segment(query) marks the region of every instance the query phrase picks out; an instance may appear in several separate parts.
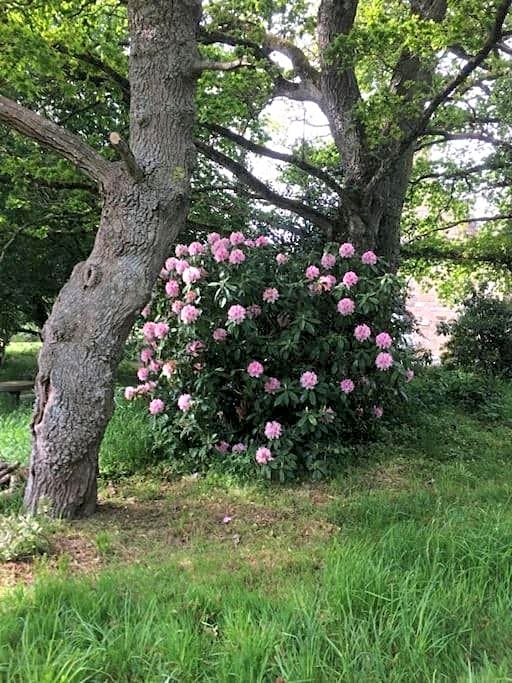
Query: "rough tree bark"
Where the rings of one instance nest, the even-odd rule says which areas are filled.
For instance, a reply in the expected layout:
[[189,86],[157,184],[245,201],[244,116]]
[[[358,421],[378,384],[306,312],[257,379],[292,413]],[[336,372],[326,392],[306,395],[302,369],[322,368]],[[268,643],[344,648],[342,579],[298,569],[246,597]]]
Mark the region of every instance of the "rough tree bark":
[[0,98],[0,120],[59,152],[99,182],[103,200],[101,219],[93,250],[86,262],[78,264],[58,297],[43,332],[43,344],[39,357],[35,408],[32,423],[33,442],[24,506],[35,512],[41,499],[47,500],[54,516],[69,517],[87,516],[95,511],[99,446],[112,411],[115,374],[127,335],[139,310],[146,304],[164,259],[186,219],[190,176],[195,157],[192,133],[195,117],[195,66],[198,58],[196,46],[201,0],[129,0],[128,5],[130,41],[129,76],[131,91],[129,145],[119,150],[125,162],[108,163],[72,135],[5,98]]

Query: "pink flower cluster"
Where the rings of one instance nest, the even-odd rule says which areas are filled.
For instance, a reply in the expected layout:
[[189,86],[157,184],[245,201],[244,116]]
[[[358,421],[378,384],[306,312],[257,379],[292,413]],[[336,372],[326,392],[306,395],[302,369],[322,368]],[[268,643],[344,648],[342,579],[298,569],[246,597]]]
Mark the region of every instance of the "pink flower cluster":
[[266,447],[261,447],[257,449],[255,458],[257,463],[262,465],[266,464],[273,459],[271,451]]
[[258,378],[262,375],[264,371],[264,367],[259,361],[253,361],[248,364],[247,368],[247,372],[251,378]]
[[300,383],[303,388],[307,390],[310,390],[314,388],[318,382],[318,378],[315,372],[311,371],[306,371],[301,375],[300,379]]
[[262,297],[263,301],[269,303],[274,303],[278,300],[280,295],[278,290],[275,288],[266,288],[263,292]]
[[246,316],[246,310],[243,306],[236,304],[238,305],[233,305],[229,308],[228,313],[228,320],[236,324],[241,324],[245,320]]
[[368,339],[371,335],[371,330],[369,326],[365,324],[362,324],[355,327],[354,336],[358,342],[362,342]]
[[271,421],[266,423],[264,430],[265,436],[270,440],[279,439],[282,434],[282,426],[279,422],[275,421]]

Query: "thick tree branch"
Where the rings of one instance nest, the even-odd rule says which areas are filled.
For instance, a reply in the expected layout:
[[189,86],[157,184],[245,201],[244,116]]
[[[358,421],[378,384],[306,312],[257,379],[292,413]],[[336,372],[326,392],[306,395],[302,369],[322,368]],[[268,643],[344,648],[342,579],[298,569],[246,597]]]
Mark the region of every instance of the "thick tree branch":
[[97,182],[104,183],[109,174],[110,163],[86,143],[77,136],[40,115],[5,97],[0,94],[0,122],[22,134],[36,141],[65,158],[90,177]]
[[[278,97],[280,96],[299,101],[312,101],[319,104],[321,100],[321,92],[317,86],[320,74],[310,64],[302,50],[285,39],[267,33],[263,39],[262,44],[243,38],[218,31],[209,31],[200,29],[200,43],[205,44],[221,43],[235,47],[241,47],[251,50],[255,57],[263,61],[266,65],[267,70],[271,70],[277,78],[273,96]],[[284,78],[278,65],[270,58],[270,54],[275,51],[284,54],[291,60],[295,72],[301,79],[300,84]]]
[[110,143],[119,154],[123,161],[129,173],[135,181],[140,182],[144,177],[144,172],[139,166],[129,146],[117,132],[112,132],[109,137]]
[[488,263],[493,266],[501,266],[511,270],[512,268],[512,257],[510,254],[497,252],[488,254],[481,254],[462,251],[458,249],[455,245],[438,246],[427,244],[421,244],[417,243],[413,245],[402,244],[401,254],[402,260],[412,260],[425,259],[441,261],[448,261],[474,263]]
[[201,60],[196,63],[193,68],[194,73],[199,74],[207,70],[214,71],[232,71],[244,67],[254,67],[254,64],[244,58],[241,58],[229,61],[219,61]]
[[439,172],[434,171],[423,174],[411,180],[411,185],[416,185],[426,180],[431,180],[444,179],[449,180],[464,179],[471,175],[480,174],[489,171],[493,171],[512,167],[512,162],[504,161],[500,161],[493,159],[486,162],[469,167],[452,170],[441,171]]
[[416,136],[422,133],[426,128],[433,115],[437,110],[450,96],[485,60],[496,45],[500,40],[502,36],[503,25],[509,10],[512,4],[512,0],[502,0],[497,10],[493,24],[483,45],[476,55],[469,59],[456,76],[432,99],[430,103],[424,111],[418,126]]
[[502,0],[497,10],[492,26],[482,47],[446,85],[438,94],[434,96],[421,115],[409,134],[405,135],[394,154],[390,155],[381,165],[367,186],[367,191],[371,191],[385,175],[393,164],[403,157],[407,152],[424,133],[434,113],[447,101],[451,94],[459,88],[477,68],[481,66],[499,41],[503,36],[503,25],[509,10],[512,4],[512,0]]
[[476,217],[469,218],[442,225],[415,236],[405,242],[406,245],[419,241],[432,234],[448,230],[461,225],[469,225],[472,223],[496,222],[502,220],[512,220],[512,214],[496,214],[496,215]]
[[301,49],[290,41],[278,36],[268,33],[265,37],[263,43],[263,47],[270,53],[274,51],[282,54],[288,58],[292,63],[295,73],[300,77],[302,82],[310,81],[315,84],[319,83],[320,74],[310,63],[305,54]]
[[319,9],[317,30],[322,70],[321,74],[322,108],[328,119],[335,143],[342,156],[342,162],[347,180],[357,182],[362,174],[363,158],[366,152],[365,132],[357,112],[357,107],[361,100],[361,95],[354,66],[340,48],[340,38],[349,35],[354,25],[359,0],[322,0]]
[[251,141],[227,128],[214,124],[204,124],[203,127],[214,133],[230,140],[236,144],[251,152],[293,165],[320,180],[337,193],[341,194],[342,188],[332,176],[316,166],[294,155],[279,152],[271,149],[265,146]]
[[200,140],[196,140],[195,143],[198,151],[212,161],[222,166],[235,175],[238,180],[256,192],[262,199],[271,203],[280,208],[293,212],[328,233],[332,232],[332,223],[329,217],[299,201],[287,198],[271,190],[268,186],[253,175],[241,164],[209,146]]

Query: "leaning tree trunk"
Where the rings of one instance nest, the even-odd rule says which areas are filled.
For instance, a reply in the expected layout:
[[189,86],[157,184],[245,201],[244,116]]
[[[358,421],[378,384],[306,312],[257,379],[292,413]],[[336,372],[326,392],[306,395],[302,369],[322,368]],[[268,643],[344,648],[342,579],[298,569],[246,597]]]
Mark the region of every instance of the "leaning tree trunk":
[[36,400],[32,426],[33,438],[25,505],[28,510],[36,511],[42,500],[46,500],[53,515],[61,517],[75,517],[92,514],[96,505],[98,456],[101,440],[112,412],[115,375],[125,341],[138,311],[145,305],[165,257],[186,217],[190,173],[196,155],[191,138],[194,119],[196,36],[200,10],[200,0],[129,0],[130,41],[129,76],[131,88],[130,123],[130,149],[126,153],[127,165],[114,163],[103,185],[103,206],[100,225],[93,250],[86,262],[78,264],[58,297],[44,329],[36,388]]

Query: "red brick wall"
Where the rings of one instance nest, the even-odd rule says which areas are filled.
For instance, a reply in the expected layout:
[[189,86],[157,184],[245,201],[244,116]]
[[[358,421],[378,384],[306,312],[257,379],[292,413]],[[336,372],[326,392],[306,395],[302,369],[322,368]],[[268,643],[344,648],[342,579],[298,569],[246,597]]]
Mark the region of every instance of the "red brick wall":
[[434,359],[436,360],[440,357],[446,338],[437,334],[437,326],[439,322],[449,320],[455,318],[455,310],[447,306],[440,301],[433,287],[421,286],[412,279],[409,285],[408,310],[415,316],[417,324],[418,332],[414,336],[413,343],[417,346],[431,351]]

